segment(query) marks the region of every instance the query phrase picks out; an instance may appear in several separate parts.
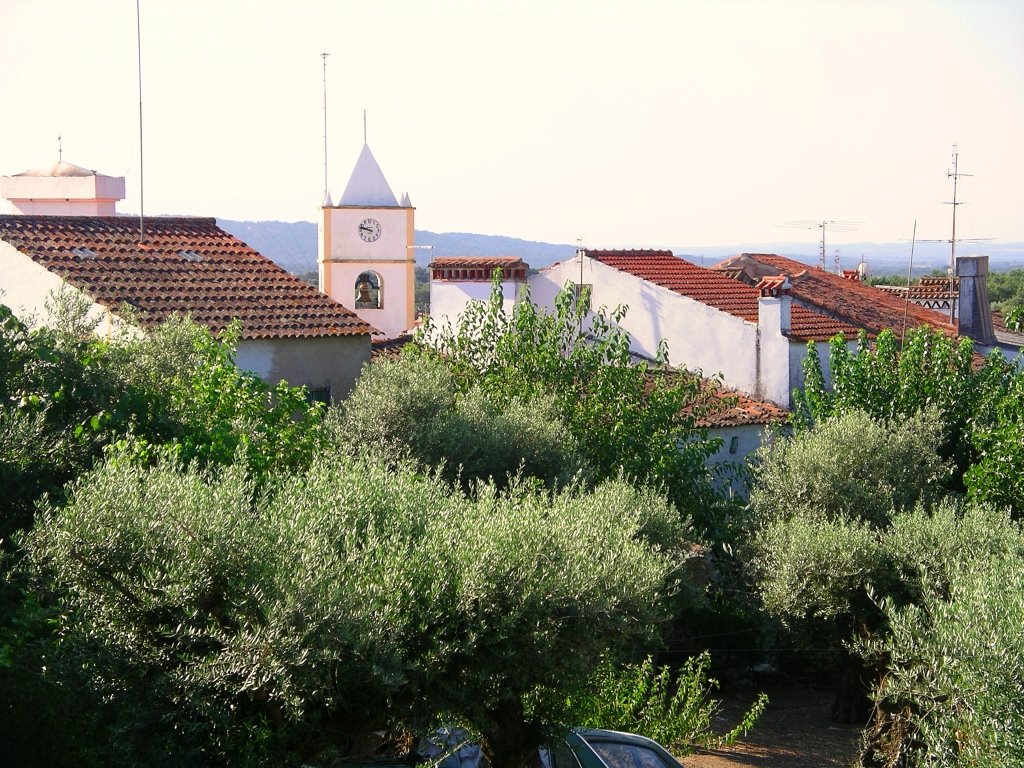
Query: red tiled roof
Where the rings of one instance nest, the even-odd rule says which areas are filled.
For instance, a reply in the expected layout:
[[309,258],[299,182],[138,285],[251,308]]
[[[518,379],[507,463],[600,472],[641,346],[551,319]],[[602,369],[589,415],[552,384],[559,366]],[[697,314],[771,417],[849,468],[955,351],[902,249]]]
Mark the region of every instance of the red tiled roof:
[[848,279],[782,256],[771,254],[743,254],[722,262],[712,268],[725,274],[740,274],[740,279],[756,281],[769,274],[785,274],[792,282],[792,294],[795,300],[857,328],[863,328],[873,335],[886,328],[891,328],[897,335],[901,335],[905,310],[908,328],[928,324],[948,334],[955,335],[956,331],[943,314],[912,303],[907,307],[905,300],[861,282]]
[[374,330],[345,307],[306,284],[219,227],[213,218],[157,217],[146,219],[144,243],[139,242],[139,220],[129,217],[17,216],[0,214],[0,239],[115,312],[127,303],[133,307],[142,326],[154,325],[174,314],[188,314],[199,323],[217,332],[235,318],[240,319],[243,338],[311,337],[361,335]]
[[790,412],[772,403],[758,400],[741,392],[715,384],[711,384],[705,380],[705,392],[720,403],[720,408],[697,421],[698,426],[708,428],[753,425],[783,424],[789,422]]
[[[758,291],[720,271],[700,267],[676,256],[669,250],[586,250],[586,255],[604,264],[755,324],[758,318]],[[841,332],[848,336],[856,334],[856,328],[794,304],[792,309],[790,338],[801,340],[824,341]]]
[[[947,301],[952,298],[958,298],[958,279],[954,278],[952,292],[949,288],[951,284],[949,278],[926,278],[922,277],[919,283],[909,288],[909,297],[911,301]],[[906,286],[875,286],[880,290],[903,299],[907,297],[908,290]]]

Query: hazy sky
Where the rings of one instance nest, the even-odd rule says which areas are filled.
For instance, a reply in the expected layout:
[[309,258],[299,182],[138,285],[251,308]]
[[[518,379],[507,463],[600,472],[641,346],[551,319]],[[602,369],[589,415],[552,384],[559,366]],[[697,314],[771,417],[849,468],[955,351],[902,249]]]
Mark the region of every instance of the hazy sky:
[[[830,243],[908,239],[916,217],[919,238],[949,237],[952,184],[947,178],[953,143],[959,143],[961,172],[958,235],[1024,241],[1024,3],[1019,0],[517,0],[510,2],[435,0],[277,0],[141,0],[146,212],[240,219],[314,220],[323,194],[323,51],[331,53],[327,63],[329,187],[337,200],[363,143],[363,110],[367,109],[369,142],[397,197],[409,191],[421,229],[486,233],[602,247],[670,247],[817,239],[818,232],[780,228],[794,218],[863,221],[856,231],[830,234]],[[65,160],[126,179],[128,195],[118,210],[138,212],[140,198],[135,0],[0,0],[0,174],[12,174],[54,163],[61,133]]]

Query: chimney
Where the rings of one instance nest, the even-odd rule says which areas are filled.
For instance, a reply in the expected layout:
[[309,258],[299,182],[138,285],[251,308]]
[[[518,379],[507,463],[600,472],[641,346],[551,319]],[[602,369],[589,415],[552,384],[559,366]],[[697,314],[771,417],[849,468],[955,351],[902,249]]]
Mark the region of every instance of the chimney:
[[783,335],[788,334],[791,328],[791,318],[792,298],[790,294],[792,286],[785,275],[777,275],[763,278],[757,286],[759,294],[758,305],[758,325],[760,329]]
[[987,346],[993,345],[996,341],[992,324],[989,298],[987,287],[988,255],[958,256],[956,262],[956,272],[959,279],[959,296],[958,329],[959,334]]
[[112,177],[62,161],[50,167],[9,176],[0,177],[0,193],[8,201],[10,214],[30,215],[89,216],[112,216],[116,214],[116,203],[125,197],[125,177]]

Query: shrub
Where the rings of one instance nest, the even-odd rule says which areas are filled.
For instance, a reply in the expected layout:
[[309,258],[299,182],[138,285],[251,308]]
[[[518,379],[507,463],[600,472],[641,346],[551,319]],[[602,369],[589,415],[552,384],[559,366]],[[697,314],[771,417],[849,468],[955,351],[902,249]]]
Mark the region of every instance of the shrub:
[[[329,455],[316,458],[305,472],[274,476],[258,496],[242,464],[216,472],[161,461],[149,470],[123,462],[103,466],[75,484],[68,507],[48,510],[26,542],[34,571],[59,603],[64,673],[82,674],[120,714],[118,743],[142,762],[157,753],[202,765],[252,759],[323,758],[342,749],[348,737],[374,729],[459,722],[482,734],[484,747],[498,760],[515,761],[541,733],[527,725],[530,701],[579,686],[599,656],[650,638],[664,615],[662,603],[676,576],[685,529],[664,498],[612,482],[589,494],[569,489],[552,496],[514,482],[505,493],[483,485],[471,501],[441,481],[409,470]],[[146,691],[143,709],[132,691]]]
[[888,632],[861,642],[860,651],[885,671],[875,691],[876,708],[863,759],[866,765],[906,764],[916,766],[1002,766],[1024,764],[1024,645],[1019,632],[1024,620],[1024,535],[1006,515],[983,507],[968,507],[960,514],[950,507],[929,515],[918,512],[895,519],[892,540],[893,554],[910,560],[916,573],[919,598],[910,604],[891,597],[879,599]]
[[640,733],[659,742],[677,756],[691,754],[696,748],[713,749],[732,744],[752,728],[767,706],[767,696],[762,693],[734,729],[724,734],[714,734],[713,721],[721,705],[710,698],[711,692],[718,687],[718,681],[707,676],[711,656],[706,652],[687,660],[674,676],[668,666],[656,666],[649,656],[639,663],[620,666],[605,658],[596,670],[589,689],[574,702],[575,722],[582,726]]
[[458,391],[452,373],[437,358],[411,350],[398,359],[377,362],[367,366],[342,409],[329,420],[329,433],[336,449],[357,453],[367,452],[386,461],[409,456],[427,468],[440,469],[449,480],[459,479],[467,490],[478,480],[491,480],[502,486],[519,473],[539,479],[550,486],[565,485],[583,469],[576,441],[563,425],[552,397],[540,395],[528,400],[513,396],[500,403],[487,396],[478,384]]
[[884,423],[863,412],[854,411],[822,421],[813,429],[766,447],[757,454],[751,498],[751,506],[757,518],[764,522],[793,518],[862,520],[873,526],[885,526],[892,512],[912,507],[919,500],[928,501],[938,497],[942,480],[948,475],[948,465],[937,455],[936,446],[940,442],[942,426],[935,412],[922,412],[910,418]]

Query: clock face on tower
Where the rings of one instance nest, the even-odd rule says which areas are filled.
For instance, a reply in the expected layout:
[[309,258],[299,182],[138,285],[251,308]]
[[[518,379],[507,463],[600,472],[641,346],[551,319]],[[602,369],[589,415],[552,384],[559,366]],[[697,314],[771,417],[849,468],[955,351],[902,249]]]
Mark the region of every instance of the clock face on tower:
[[358,233],[361,239],[367,242],[374,242],[381,236],[381,226],[380,222],[373,218],[365,218],[358,224]]

